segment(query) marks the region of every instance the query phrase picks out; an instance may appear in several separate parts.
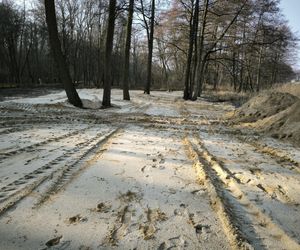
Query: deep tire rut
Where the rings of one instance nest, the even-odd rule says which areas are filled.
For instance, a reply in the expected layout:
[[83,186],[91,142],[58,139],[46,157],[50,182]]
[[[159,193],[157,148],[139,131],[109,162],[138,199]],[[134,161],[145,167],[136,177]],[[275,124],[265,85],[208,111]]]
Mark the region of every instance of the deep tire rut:
[[[230,243],[233,249],[251,249],[251,246],[248,241],[249,235],[245,235],[245,234],[241,229],[241,224],[234,218],[237,216],[237,212],[231,209],[229,201],[224,193],[226,189],[225,185],[221,182],[216,173],[206,161],[204,161],[197,147],[197,145],[193,144],[189,138],[185,138],[184,143],[187,147],[189,156],[194,160],[194,166],[199,178],[198,182],[203,185],[208,189],[210,198],[211,204],[214,210],[217,214],[221,222],[222,222],[223,230],[227,236]],[[253,235],[250,236],[253,237]]]
[[186,139],[186,143],[189,147],[190,153],[193,156],[198,174],[210,191],[210,196],[213,207],[223,223],[224,229],[234,248],[238,249],[265,248],[264,242],[264,238],[268,238],[272,240],[276,239],[276,245],[270,246],[285,249],[298,249],[300,248],[299,244],[274,223],[271,218],[261,211],[260,209],[247,199],[246,195],[240,190],[238,181],[223,168],[205,148],[197,134],[193,134],[194,139]]

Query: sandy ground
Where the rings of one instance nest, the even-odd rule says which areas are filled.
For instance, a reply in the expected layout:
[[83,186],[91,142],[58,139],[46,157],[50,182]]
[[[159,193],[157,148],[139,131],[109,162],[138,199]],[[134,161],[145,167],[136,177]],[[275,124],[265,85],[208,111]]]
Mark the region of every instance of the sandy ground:
[[233,111],[234,107],[227,103],[213,103],[203,100],[195,102],[184,102],[181,98],[181,92],[152,92],[152,96],[145,96],[138,91],[132,91],[132,102],[122,101],[122,91],[113,89],[113,108],[99,111],[101,90],[83,90],[79,92],[87,109],[81,110],[66,104],[64,92],[44,96],[11,100],[0,103],[0,249],[206,249],[300,249],[300,152],[298,148],[280,141],[228,126],[222,119],[225,112]]

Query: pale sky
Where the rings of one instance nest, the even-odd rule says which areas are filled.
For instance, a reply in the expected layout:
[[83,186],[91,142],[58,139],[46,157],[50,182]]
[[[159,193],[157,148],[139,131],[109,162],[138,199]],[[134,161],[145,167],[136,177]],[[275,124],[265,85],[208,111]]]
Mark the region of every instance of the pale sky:
[[[300,37],[300,0],[281,0],[281,4],[280,5],[284,15],[289,22],[289,26],[290,26],[293,32],[296,32],[297,37]],[[300,48],[298,48],[298,59],[295,66],[299,69],[300,69]]]

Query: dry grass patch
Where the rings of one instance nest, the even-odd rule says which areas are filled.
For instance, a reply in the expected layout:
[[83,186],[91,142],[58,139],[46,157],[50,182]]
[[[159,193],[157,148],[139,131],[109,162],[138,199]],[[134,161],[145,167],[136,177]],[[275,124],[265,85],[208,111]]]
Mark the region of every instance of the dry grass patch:
[[288,93],[297,97],[300,98],[300,82],[296,82],[298,83],[288,83],[281,85],[280,85],[276,87],[276,91],[284,93]]

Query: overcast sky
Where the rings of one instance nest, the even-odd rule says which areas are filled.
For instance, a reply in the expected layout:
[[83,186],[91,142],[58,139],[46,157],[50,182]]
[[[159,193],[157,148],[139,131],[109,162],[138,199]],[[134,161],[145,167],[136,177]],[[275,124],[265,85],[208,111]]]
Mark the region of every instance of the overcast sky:
[[[292,29],[292,31],[296,32],[297,37],[299,37],[300,35],[300,0],[281,0],[281,4],[280,5],[284,15],[289,22],[289,24]],[[300,69],[300,48],[298,48],[298,58],[297,62],[295,62],[297,68]]]

